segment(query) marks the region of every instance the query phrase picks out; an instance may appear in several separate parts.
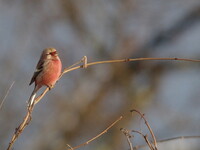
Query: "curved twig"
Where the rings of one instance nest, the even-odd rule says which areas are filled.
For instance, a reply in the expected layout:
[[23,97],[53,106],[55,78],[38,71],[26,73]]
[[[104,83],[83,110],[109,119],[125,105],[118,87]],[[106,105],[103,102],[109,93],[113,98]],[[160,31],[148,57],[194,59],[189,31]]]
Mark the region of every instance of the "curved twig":
[[134,109],[130,111],[132,112],[136,112],[141,116],[145,123],[152,137],[154,146],[155,148],[155,150],[157,150],[157,142],[154,134],[153,131],[150,126],[148,122],[144,116],[144,114],[143,114],[139,111],[135,109]]

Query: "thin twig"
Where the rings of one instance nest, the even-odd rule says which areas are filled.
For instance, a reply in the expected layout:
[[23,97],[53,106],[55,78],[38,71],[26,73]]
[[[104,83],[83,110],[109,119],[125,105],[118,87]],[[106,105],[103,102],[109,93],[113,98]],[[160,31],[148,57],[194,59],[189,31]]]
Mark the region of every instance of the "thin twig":
[[67,143],[67,147],[71,148],[68,150],[73,150],[72,146],[68,144]]
[[124,117],[121,116],[109,126],[104,130],[100,133],[94,137],[87,141],[86,142],[74,147],[69,147],[71,148],[67,150],[74,150],[89,144],[91,142],[98,138],[104,134],[118,122]]
[[[81,59],[83,63],[83,65],[78,66],[71,68],[71,66],[64,69],[64,70],[61,74],[59,79],[65,74],[74,70],[76,70],[80,68],[87,68],[87,67],[99,64],[115,63],[126,62],[141,61],[154,60],[166,60],[164,61],[171,60],[183,61],[196,62],[200,62],[200,60],[194,59],[177,58],[176,57],[174,58],[141,58],[125,59],[113,60],[99,61],[95,62],[87,63],[87,57],[85,56]],[[38,101],[35,103],[38,103],[41,98],[42,100],[43,96],[49,91],[44,91],[45,92],[36,99],[40,99],[39,100],[35,100]],[[45,89],[47,90],[49,88]],[[85,58],[85,63],[84,61]],[[72,66],[74,66],[73,64]]]
[[173,140],[184,139],[192,139],[190,138],[194,139],[197,138],[195,139],[200,139],[200,136],[179,136],[181,137],[177,137],[165,139],[157,141],[157,143],[161,143]]
[[153,131],[150,126],[148,122],[144,116],[144,114],[143,114],[139,111],[134,109],[130,111],[133,112],[137,112],[143,119],[144,120],[147,127],[148,128],[151,135],[152,136],[155,148],[155,150],[157,150],[157,142],[154,134]]
[[[184,139],[200,139],[200,136],[179,136],[181,137],[167,138],[169,139],[158,140],[157,143],[162,143],[171,141],[175,140]],[[141,145],[133,147],[133,149],[139,149],[147,146],[145,145]]]
[[[132,132],[134,132],[142,136],[145,140],[147,144],[151,150],[155,150],[151,143],[148,139],[148,136],[143,134],[142,132],[136,130],[132,130]],[[139,149],[137,147],[133,147],[133,149]],[[146,145],[145,144],[145,146],[146,146]]]
[[5,95],[0,104],[0,111],[2,107],[4,102],[5,102],[6,99],[9,93],[15,82],[14,80],[8,89]]
[[[177,57],[173,58],[141,58],[125,59],[113,60],[99,61],[95,62],[87,63],[87,67],[90,66],[98,64],[102,64],[113,63],[128,62],[139,61],[156,60],[166,60],[164,61],[171,60],[183,61],[196,62],[200,62],[200,60],[194,59],[177,58],[176,58]],[[69,69],[66,68],[63,72],[61,76],[66,73],[80,68],[84,68],[84,67],[82,64],[81,66],[77,66]]]
[[132,138],[130,137],[134,137],[130,135],[130,131],[124,128],[122,128],[119,130],[123,132],[123,133],[126,137],[128,143],[130,147],[130,150],[133,150],[133,147],[130,139]]
[[15,129],[15,132],[11,140],[7,149],[8,150],[10,150],[12,147],[14,143],[17,139],[21,133],[22,133],[26,126],[30,123],[31,119],[31,114],[33,110],[34,106],[31,107],[27,109],[29,109],[27,112],[27,113],[22,122],[19,126],[19,127]]
[[35,101],[34,104],[35,105],[40,101],[49,90],[49,88],[46,88],[43,93],[34,100]]

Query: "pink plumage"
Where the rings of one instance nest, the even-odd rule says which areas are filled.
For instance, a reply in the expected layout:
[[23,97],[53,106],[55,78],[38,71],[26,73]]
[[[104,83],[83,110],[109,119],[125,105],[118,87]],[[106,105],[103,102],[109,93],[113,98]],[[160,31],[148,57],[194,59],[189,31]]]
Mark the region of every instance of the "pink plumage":
[[46,86],[50,88],[51,89],[59,78],[60,74],[61,74],[62,64],[60,59],[58,56],[56,49],[52,48],[45,48],[42,53],[39,61],[36,67],[36,69],[31,80],[30,85],[34,82],[35,82],[35,87],[33,91],[29,100],[29,106],[33,104],[35,99],[36,93],[42,86]]

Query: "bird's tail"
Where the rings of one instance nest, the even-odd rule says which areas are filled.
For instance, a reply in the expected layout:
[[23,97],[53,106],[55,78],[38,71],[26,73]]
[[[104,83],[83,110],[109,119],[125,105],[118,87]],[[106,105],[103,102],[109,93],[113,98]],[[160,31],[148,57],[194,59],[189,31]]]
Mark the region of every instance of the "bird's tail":
[[32,106],[34,103],[34,102],[36,95],[37,90],[38,90],[36,86],[35,87],[29,99],[28,103],[28,107]]

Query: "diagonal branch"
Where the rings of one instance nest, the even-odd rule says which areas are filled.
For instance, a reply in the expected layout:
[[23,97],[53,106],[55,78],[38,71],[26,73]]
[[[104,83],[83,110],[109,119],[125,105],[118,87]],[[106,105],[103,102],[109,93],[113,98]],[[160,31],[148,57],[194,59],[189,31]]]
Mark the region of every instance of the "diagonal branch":
[[14,80],[8,89],[5,95],[0,104],[0,111],[2,107],[4,102],[8,95],[15,82]]
[[68,144],[66,145],[70,148],[67,150],[74,150],[89,144],[91,142],[98,138],[104,134],[118,122],[124,117],[121,116],[116,120],[104,130],[100,133],[86,142],[74,147],[72,147]]

